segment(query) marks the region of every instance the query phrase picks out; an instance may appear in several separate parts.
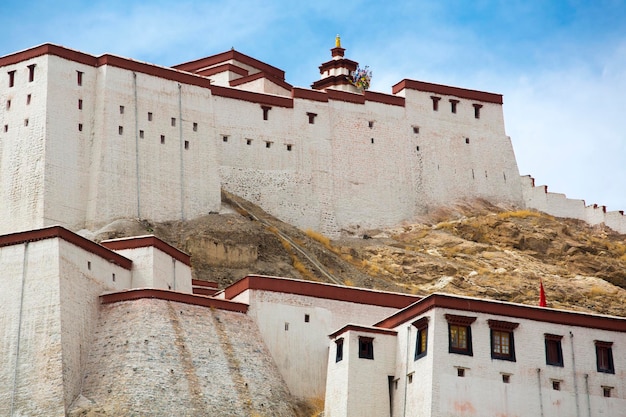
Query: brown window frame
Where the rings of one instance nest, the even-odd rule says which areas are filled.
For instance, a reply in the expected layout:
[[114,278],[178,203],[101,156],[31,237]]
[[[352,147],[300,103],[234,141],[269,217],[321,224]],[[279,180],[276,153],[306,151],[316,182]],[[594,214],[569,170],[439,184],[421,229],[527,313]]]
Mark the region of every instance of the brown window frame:
[[373,343],[374,339],[373,337],[359,336],[358,339],[359,354],[359,358],[374,360],[374,350]]
[[615,374],[615,370],[613,358],[612,349],[613,342],[608,342],[595,340],[594,343],[595,343],[597,371],[604,373]]
[[448,322],[449,348],[449,353],[464,354],[462,355],[473,356],[471,324],[476,320],[476,317],[458,316],[459,315],[446,314],[445,317]]
[[428,335],[428,329],[429,317],[423,317],[412,324],[417,330],[416,338],[414,360],[417,360],[427,355]]
[[496,320],[487,320],[490,328],[491,352],[491,358],[494,359],[504,360],[516,362],[514,338],[514,331],[519,325],[519,323],[515,323]]
[[564,365],[561,340],[562,342],[562,336],[558,335],[548,334],[544,334],[545,340],[545,348],[546,364],[553,366],[564,367]]

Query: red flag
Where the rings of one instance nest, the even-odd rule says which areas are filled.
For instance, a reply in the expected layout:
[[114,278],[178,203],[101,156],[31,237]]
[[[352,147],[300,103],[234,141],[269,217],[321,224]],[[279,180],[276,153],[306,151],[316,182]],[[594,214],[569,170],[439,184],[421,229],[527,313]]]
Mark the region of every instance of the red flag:
[[542,280],[540,280],[540,295],[539,306],[541,307],[545,307],[547,306],[545,293]]

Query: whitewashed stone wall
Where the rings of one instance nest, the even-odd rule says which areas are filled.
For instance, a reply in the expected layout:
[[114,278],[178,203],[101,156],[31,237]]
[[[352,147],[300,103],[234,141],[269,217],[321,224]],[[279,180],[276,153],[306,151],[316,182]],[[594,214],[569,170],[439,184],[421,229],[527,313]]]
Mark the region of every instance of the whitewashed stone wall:
[[[429,325],[428,355],[414,362],[415,341],[411,340],[408,352],[408,368],[414,367],[413,384],[418,383],[419,388],[409,386],[407,400],[407,416],[425,410],[413,397],[416,389],[422,390],[422,382],[431,387],[432,397],[432,410],[430,416],[439,417],[458,415],[514,415],[522,417],[535,417],[541,414],[541,407],[545,416],[577,416],[576,404],[585,417],[590,406],[594,415],[624,416],[626,408],[625,390],[626,370],[621,364],[626,360],[626,334],[617,332],[548,323],[530,320],[443,309],[437,309]],[[473,356],[448,353],[448,327],[445,313],[477,317],[472,326]],[[514,331],[516,362],[491,359],[489,319],[520,323]],[[595,340],[613,342],[615,374],[596,372],[596,361]],[[546,365],[544,339],[544,333],[562,335],[563,367]],[[406,346],[398,346],[399,368],[403,368],[406,358]],[[613,387],[611,399],[603,397],[602,386]],[[402,410],[403,398],[396,398],[393,410]],[[552,379],[561,381],[561,391],[552,390]],[[510,374],[510,383],[502,383],[502,373]],[[465,377],[456,376],[458,367],[465,368]],[[406,324],[396,328],[399,334],[406,333]],[[400,388],[406,378],[403,372],[400,376]],[[430,378],[433,385],[428,385]]]
[[582,220],[592,225],[603,224],[620,233],[626,234],[626,217],[622,211],[613,211],[607,212],[605,206],[592,205],[586,206],[585,201],[576,199],[568,199],[565,194],[548,192],[547,186],[535,186],[533,177],[528,176],[522,176],[522,189],[526,206],[549,214],[558,217],[572,218]]
[[98,295],[107,290],[119,290],[130,286],[130,271],[57,238],[43,240],[0,248],[0,264],[6,278],[5,286],[0,296],[3,313],[0,317],[1,355],[5,359],[0,370],[0,415],[64,415],[67,408],[80,390],[88,346],[92,338],[98,307]]
[[[373,321],[380,320],[397,309],[356,303],[267,291],[246,290],[232,300],[250,304],[248,315],[255,321],[266,344],[291,393],[297,397],[308,398],[325,397],[328,350],[328,335],[348,323],[370,325]],[[309,315],[309,322],[305,322],[305,314]]]

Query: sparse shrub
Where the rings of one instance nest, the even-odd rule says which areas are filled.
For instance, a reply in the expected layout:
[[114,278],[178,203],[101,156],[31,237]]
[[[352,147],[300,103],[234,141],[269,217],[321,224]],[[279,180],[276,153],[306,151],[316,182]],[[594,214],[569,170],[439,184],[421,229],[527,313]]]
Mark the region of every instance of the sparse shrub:
[[326,247],[326,248],[331,249],[330,239],[322,234],[318,232],[314,231],[308,228],[305,232],[306,235],[312,239],[317,241]]
[[350,278],[344,280],[344,285],[353,287],[354,285],[355,287],[355,284]]

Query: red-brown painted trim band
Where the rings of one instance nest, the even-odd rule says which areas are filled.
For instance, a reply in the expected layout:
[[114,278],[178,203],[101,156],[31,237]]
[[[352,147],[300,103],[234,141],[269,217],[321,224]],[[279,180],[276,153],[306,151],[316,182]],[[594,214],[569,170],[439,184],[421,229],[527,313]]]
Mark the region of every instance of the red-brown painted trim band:
[[347,287],[331,284],[285,278],[256,275],[249,275],[224,289],[225,299],[232,299],[246,290],[259,290],[300,295],[304,296],[371,305],[394,308],[404,308],[421,298],[407,294],[385,292],[352,287]]
[[405,107],[405,99],[404,97],[385,94],[384,93],[369,91],[365,91],[364,94],[365,100],[368,101],[377,102],[390,105],[400,106]]
[[242,76],[246,76],[250,73],[245,69],[237,66],[229,63],[230,64],[224,64],[213,67],[199,71],[193,73],[197,75],[208,76],[224,72],[232,72]]
[[243,313],[247,313],[248,305],[242,303],[202,296],[159,289],[132,289],[126,291],[111,293],[100,296],[101,304],[107,304],[149,298],[177,302],[229,311],[233,311]]
[[311,88],[316,90],[320,90],[334,86],[341,85],[350,85],[351,83],[346,75],[338,75],[334,76],[329,76],[319,80],[311,84]]
[[323,102],[328,102],[328,96],[325,92],[316,90],[307,89],[296,87],[292,88],[292,98],[306,99],[309,100]]
[[392,93],[396,94],[405,89],[409,89],[445,95],[455,96],[461,98],[498,104],[503,104],[503,98],[501,94],[490,93],[486,92],[436,84],[413,80],[408,79],[404,79],[392,87]]
[[503,316],[564,325],[592,328],[611,331],[626,332],[626,318],[611,316],[600,316],[564,310],[560,310],[517,304],[475,299],[442,294],[433,294],[375,324],[376,327],[393,328],[412,320],[416,317],[434,308],[441,308],[478,313],[491,314],[495,316]]
[[49,55],[53,55],[80,63],[91,66],[97,66],[97,58],[91,55],[65,48],[60,46],[47,43],[36,47],[14,53],[0,58],[0,67],[15,64],[30,59],[49,54]]
[[212,297],[213,296],[220,291],[216,288],[200,287],[193,287],[192,289],[192,293],[196,295],[200,295]]
[[292,98],[253,92],[214,85],[212,84],[211,89],[213,95],[223,97],[236,99],[255,103],[288,108],[293,108],[293,102]]
[[386,329],[378,327],[370,327],[352,324],[348,324],[334,332],[329,335],[329,339],[333,339],[342,334],[349,331],[355,331],[369,333],[380,334],[384,334],[388,335],[397,336],[397,331],[393,330]]
[[260,79],[264,78],[277,85],[287,90],[291,90],[293,86],[282,80],[262,72],[261,72],[246,76],[233,80],[229,82],[230,86],[232,87],[243,84]]
[[194,72],[211,67],[229,60],[235,60],[258,69],[263,72],[270,74],[280,79],[284,80],[285,74],[283,70],[232,49],[228,51],[207,57],[202,58],[173,66],[172,68],[183,71]]
[[327,61],[319,66],[320,74],[323,74],[325,70],[340,68],[345,68],[351,71],[357,70],[358,63],[354,61],[347,59],[340,59],[336,60]]
[[218,284],[217,282],[201,280],[196,279],[192,279],[192,286],[195,286],[212,288],[218,289]]
[[116,253],[103,246],[76,234],[61,226],[54,226],[46,228],[21,232],[0,236],[0,247],[9,246],[55,238],[59,238],[68,242],[121,267],[128,270],[132,269],[132,262],[131,260]]
[[175,259],[191,267],[190,255],[179,250],[153,235],[149,235],[147,236],[142,236],[125,238],[102,241],[100,245],[112,250],[118,250],[133,249],[145,247],[155,247]]
[[328,89],[326,92],[330,100],[334,100],[348,102],[358,104],[365,104],[365,96],[362,94],[346,92],[341,90]]

